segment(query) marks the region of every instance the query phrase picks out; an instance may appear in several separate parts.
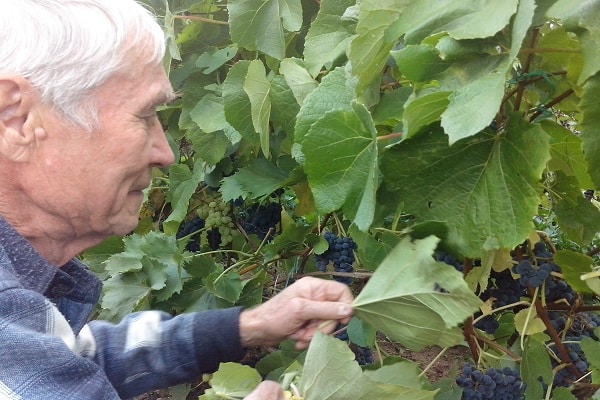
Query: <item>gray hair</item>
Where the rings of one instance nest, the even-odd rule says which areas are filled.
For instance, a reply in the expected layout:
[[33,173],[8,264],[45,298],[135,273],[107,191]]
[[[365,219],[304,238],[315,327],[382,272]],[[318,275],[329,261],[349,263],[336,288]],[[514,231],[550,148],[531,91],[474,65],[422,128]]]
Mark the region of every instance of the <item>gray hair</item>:
[[94,91],[120,69],[124,68],[126,56],[129,51],[150,53],[151,57],[147,62],[160,63],[165,53],[165,43],[163,30],[149,11],[134,0],[0,0],[0,71],[16,73],[29,80],[33,86],[39,90],[44,103],[52,106],[74,124],[91,131],[97,124],[97,113],[93,98]]

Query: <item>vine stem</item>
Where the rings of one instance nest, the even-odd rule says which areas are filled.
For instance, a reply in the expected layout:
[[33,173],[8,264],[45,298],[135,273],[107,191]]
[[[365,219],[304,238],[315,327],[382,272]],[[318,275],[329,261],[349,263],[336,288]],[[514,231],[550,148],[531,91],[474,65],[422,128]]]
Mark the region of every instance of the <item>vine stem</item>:
[[178,19],[185,20],[189,20],[193,21],[210,23],[214,24],[223,25],[229,25],[229,23],[228,22],[216,20],[198,16],[188,16],[174,15],[173,18]]
[[475,338],[476,336],[473,325],[473,318],[471,315],[465,322],[463,326],[463,334],[466,340],[472,356],[473,360],[479,360],[479,347],[476,339]]
[[404,134],[403,132],[396,132],[398,133],[393,133],[386,135],[379,136],[375,139],[378,141],[388,140],[397,138],[401,138],[405,135]]
[[423,370],[418,376],[419,377],[423,377],[428,370],[435,364],[448,349],[448,347],[446,347],[442,349],[434,358]]
[[478,340],[490,346],[511,357],[515,362],[521,360],[521,357],[511,351],[507,348],[500,345],[492,340],[489,339],[478,335],[477,340]]
[[[543,108],[547,109],[559,103],[574,93],[574,89],[569,89],[564,92],[544,105]],[[530,118],[530,122],[532,122],[544,112],[540,110],[537,110]]]
[[315,271],[304,274],[304,276],[338,276],[355,278],[359,279],[363,279],[372,277],[373,273],[371,272],[365,273],[367,272],[340,272],[330,271],[332,272],[326,271],[323,272],[319,271]]
[[[514,110],[517,111],[519,110],[524,93],[526,86],[526,82],[519,82],[517,90],[517,95],[515,101]],[[522,73],[528,73],[532,64],[535,53],[532,52],[528,54],[524,63]],[[536,43],[539,32],[539,28],[533,28],[531,34],[530,44],[529,48],[534,48]]]
[[[562,361],[567,364],[567,367],[572,374],[577,378],[581,377],[581,373],[575,367],[572,360],[567,351],[563,343],[558,334],[552,325],[545,307],[542,304],[540,300],[536,296],[532,296],[538,317],[541,319],[545,326],[548,333],[555,345]],[[537,288],[535,293],[537,295]]]
[[542,53],[573,53],[578,54],[582,52],[579,50],[562,49],[558,48],[525,48],[518,51],[523,54]]

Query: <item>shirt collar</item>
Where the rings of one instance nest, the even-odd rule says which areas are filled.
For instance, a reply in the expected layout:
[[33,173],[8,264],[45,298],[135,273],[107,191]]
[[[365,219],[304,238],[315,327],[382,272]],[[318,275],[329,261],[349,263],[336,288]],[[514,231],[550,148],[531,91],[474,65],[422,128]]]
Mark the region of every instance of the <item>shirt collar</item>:
[[4,249],[12,264],[15,273],[24,288],[35,291],[53,299],[65,297],[81,302],[95,302],[99,297],[101,289],[101,281],[78,260],[73,259],[60,268],[47,262],[31,245],[28,241],[17,232],[7,221],[0,217],[0,244]]

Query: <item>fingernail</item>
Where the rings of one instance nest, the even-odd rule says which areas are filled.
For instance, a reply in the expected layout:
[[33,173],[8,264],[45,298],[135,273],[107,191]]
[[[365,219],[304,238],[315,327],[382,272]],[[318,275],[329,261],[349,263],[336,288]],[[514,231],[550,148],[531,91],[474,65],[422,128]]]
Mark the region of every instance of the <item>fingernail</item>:
[[345,317],[350,315],[351,313],[351,308],[347,305],[339,305],[338,308],[338,316],[341,317]]

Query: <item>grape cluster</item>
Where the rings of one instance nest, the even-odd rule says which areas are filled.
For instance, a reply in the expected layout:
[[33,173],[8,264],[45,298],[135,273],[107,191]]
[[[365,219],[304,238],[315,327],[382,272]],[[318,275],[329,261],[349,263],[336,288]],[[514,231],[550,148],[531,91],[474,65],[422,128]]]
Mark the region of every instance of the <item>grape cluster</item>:
[[198,208],[197,212],[200,218],[204,219],[207,232],[207,241],[211,249],[215,250],[220,247],[223,248],[233,241],[233,237],[236,232],[235,225],[231,216],[232,210],[231,204],[223,201],[217,197],[207,199],[208,201]]
[[500,272],[492,271],[490,275],[490,284],[486,290],[479,297],[484,301],[494,297],[494,307],[502,307],[519,301],[524,292],[523,288],[518,281],[513,278],[509,270],[504,270]]
[[[580,336],[567,336],[564,341],[564,345],[567,350],[573,364],[581,376],[587,373],[589,368],[589,364],[578,342],[583,338]],[[580,377],[574,376],[569,368],[564,367],[562,368],[558,368],[553,381],[554,386],[559,387],[566,387],[570,385]],[[559,364],[556,360],[552,359],[553,368],[556,368]]]
[[520,275],[519,282],[523,287],[528,287],[539,288],[542,284],[550,279],[554,268],[552,264],[546,262],[536,267],[529,259],[522,259],[514,268],[514,272]]
[[488,334],[494,334],[499,327],[499,323],[493,315],[487,315],[476,322],[474,326]]
[[[328,249],[324,252],[315,256],[317,267],[320,271],[325,271],[330,262],[332,263],[335,272],[352,272],[355,258],[353,250],[357,250],[357,246],[351,237],[339,237],[331,232],[327,232],[323,235],[328,244]],[[351,277],[334,276],[334,279],[340,282],[347,284],[353,283]]]
[[547,301],[552,302],[559,300],[564,300],[572,304],[577,296],[576,292],[564,281],[553,276],[551,272],[560,273],[561,271],[560,267],[554,262],[552,253],[548,252],[545,243],[540,241],[535,243],[532,250],[535,256],[533,261],[527,258],[523,259],[513,268],[513,272],[520,274],[519,283],[525,288],[529,286],[534,287],[541,287],[544,283],[544,294]]
[[373,351],[368,347],[363,347],[350,343],[349,347],[355,355],[355,359],[359,365],[366,365],[374,363]]
[[341,324],[338,324],[335,329],[336,334],[333,336],[337,339],[348,343],[349,347],[355,355],[355,359],[359,365],[363,365],[372,364],[374,361],[373,353],[371,348],[359,346],[349,341],[349,336],[345,325]]
[[439,261],[454,267],[457,271],[462,272],[463,272],[464,268],[464,266],[462,262],[458,260],[453,256],[443,251],[439,250],[435,253],[434,257],[436,261]]
[[200,216],[196,216],[190,220],[186,221],[180,225],[177,233],[175,238],[180,239],[191,235],[186,245],[186,249],[192,252],[196,252],[200,251],[200,232],[205,226],[204,220],[199,217]]
[[278,203],[271,202],[266,205],[254,205],[247,210],[246,211],[246,217],[242,225],[247,234],[255,233],[261,241],[271,230],[270,238],[272,238],[275,228],[281,221],[282,206]]
[[519,400],[524,399],[524,394],[525,384],[522,382],[518,371],[506,367],[502,369],[489,368],[485,371],[481,371],[471,364],[465,364],[460,374],[456,379],[457,385],[463,389],[462,400],[481,400],[485,399],[504,400]]

